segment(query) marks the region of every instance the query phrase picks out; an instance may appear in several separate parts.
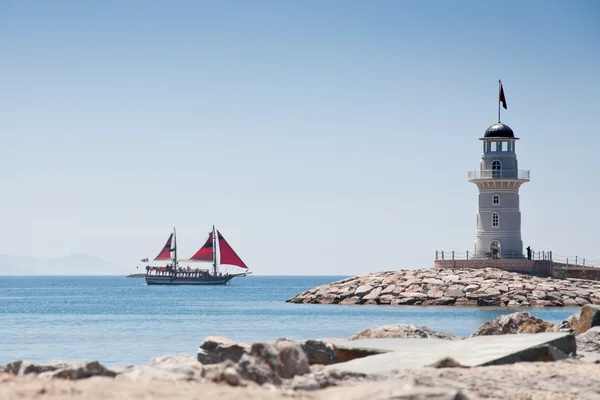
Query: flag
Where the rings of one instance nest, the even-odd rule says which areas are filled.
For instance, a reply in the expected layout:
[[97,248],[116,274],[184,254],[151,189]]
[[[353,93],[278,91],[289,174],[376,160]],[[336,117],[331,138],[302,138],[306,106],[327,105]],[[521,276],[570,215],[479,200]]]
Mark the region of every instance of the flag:
[[502,84],[500,81],[500,86],[499,101],[501,102],[504,109],[507,109],[507,106],[505,97]]

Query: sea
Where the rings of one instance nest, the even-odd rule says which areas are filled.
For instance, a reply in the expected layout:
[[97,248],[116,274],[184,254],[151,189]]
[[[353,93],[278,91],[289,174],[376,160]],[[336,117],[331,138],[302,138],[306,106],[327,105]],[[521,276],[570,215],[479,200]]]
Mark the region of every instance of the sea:
[[[18,359],[42,363],[57,360],[97,360],[108,366],[146,363],[157,356],[180,353],[195,354],[201,341],[208,336],[220,336],[243,342],[270,341],[283,337],[291,339],[326,338],[345,338],[363,329],[388,324],[408,323],[424,325],[432,329],[467,336],[485,322],[501,315],[524,309],[426,306],[307,305],[286,303],[285,300],[304,290],[345,278],[341,276],[251,276],[233,279],[228,286],[147,286],[143,278],[103,277],[28,276],[24,277],[0,277],[0,365]],[[574,313],[578,308],[530,308],[530,312],[540,318],[556,323]]]

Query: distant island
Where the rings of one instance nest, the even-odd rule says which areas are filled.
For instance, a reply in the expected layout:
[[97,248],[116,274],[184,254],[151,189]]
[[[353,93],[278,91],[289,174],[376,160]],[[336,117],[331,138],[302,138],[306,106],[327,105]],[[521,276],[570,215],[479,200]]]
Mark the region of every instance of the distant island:
[[26,256],[20,256],[0,254],[0,276],[20,276],[43,275],[118,275],[124,276],[130,273],[131,269],[116,265],[110,262],[88,254],[74,253],[63,257],[49,258],[38,258]]

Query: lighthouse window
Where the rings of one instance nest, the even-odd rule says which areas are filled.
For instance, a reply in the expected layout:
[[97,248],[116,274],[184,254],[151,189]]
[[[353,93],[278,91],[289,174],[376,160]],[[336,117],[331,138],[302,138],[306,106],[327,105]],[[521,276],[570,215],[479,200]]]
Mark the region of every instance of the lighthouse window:
[[501,162],[498,160],[494,160],[492,163],[492,178],[496,179],[497,178],[501,178],[501,168],[502,170]]
[[494,196],[493,194],[493,204],[495,205],[499,204],[499,195],[495,194]]
[[497,212],[493,212],[495,213],[492,213],[492,226],[494,227],[498,227],[499,225],[499,214]]

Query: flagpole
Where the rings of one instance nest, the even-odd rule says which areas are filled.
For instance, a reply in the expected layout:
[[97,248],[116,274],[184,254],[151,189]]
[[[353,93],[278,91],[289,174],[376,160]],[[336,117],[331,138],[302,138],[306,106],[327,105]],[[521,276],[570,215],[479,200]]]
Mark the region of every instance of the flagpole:
[[[500,114],[501,111],[500,110],[500,104],[501,102],[499,97],[498,102],[498,123],[502,122],[501,121]],[[501,80],[499,80],[499,94],[500,92],[501,84]]]

